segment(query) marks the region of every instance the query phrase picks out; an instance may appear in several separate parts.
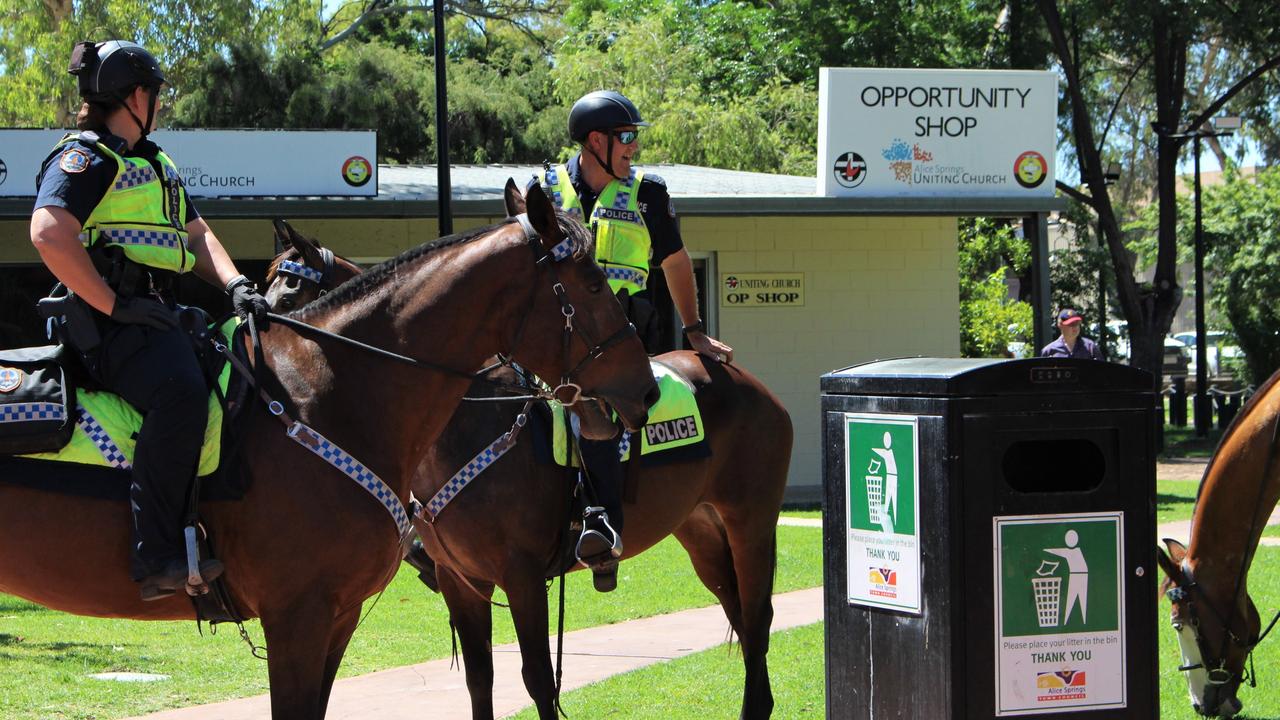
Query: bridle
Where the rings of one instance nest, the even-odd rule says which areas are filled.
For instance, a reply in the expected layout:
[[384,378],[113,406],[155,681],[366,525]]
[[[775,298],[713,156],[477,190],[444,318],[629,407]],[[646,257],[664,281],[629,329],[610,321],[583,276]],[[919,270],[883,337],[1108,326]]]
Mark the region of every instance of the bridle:
[[[514,218],[521,226],[539,272],[545,268],[551,276],[552,290],[556,296],[565,322],[562,337],[563,370],[559,385],[553,389],[534,388],[497,381],[485,375],[496,366],[490,366],[474,373],[402,355],[333,333],[284,315],[268,313],[270,320],[310,334],[321,336],[403,364],[485,382],[507,391],[515,391],[520,395],[498,398],[502,400],[537,399],[554,399],[566,405],[591,398],[583,394],[581,386],[573,380],[591,363],[603,355],[609,348],[638,336],[635,325],[628,321],[602,341],[595,343],[589,332],[574,323],[576,312],[559,277],[557,264],[573,254],[572,239],[567,237],[548,251],[525,213]],[[530,295],[508,351],[499,355],[499,364],[510,367],[531,314],[538,285],[536,281],[531,284]],[[325,273],[294,262],[311,274],[301,274],[291,267],[289,272],[318,284],[332,281],[332,252],[322,248],[327,260]],[[575,364],[571,358],[572,339],[575,332],[588,350]]]

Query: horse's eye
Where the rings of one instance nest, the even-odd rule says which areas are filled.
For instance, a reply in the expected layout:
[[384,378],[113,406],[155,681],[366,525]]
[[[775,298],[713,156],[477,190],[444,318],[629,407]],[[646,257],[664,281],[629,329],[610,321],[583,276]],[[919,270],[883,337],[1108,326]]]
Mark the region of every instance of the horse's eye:
[[588,286],[590,294],[599,294],[603,289],[606,283],[600,282],[594,282]]

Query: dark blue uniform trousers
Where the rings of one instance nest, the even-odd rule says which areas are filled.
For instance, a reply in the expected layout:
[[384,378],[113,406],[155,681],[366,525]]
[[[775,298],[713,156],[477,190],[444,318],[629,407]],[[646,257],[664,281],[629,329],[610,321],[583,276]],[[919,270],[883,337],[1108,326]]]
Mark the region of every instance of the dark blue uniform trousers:
[[118,394],[145,415],[137,439],[130,494],[133,517],[132,557],[131,568],[136,580],[164,570],[167,564],[186,556],[182,528],[187,494],[196,471],[208,413],[208,390],[189,338],[182,329],[158,330],[148,326],[103,322],[103,338],[99,347],[86,358],[91,376],[109,390]]

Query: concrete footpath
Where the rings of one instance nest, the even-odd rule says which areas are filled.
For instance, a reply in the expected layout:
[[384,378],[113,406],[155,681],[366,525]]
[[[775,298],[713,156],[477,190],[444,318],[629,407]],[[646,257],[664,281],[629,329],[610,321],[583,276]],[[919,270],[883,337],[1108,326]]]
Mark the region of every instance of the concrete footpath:
[[[631,670],[723,645],[728,635],[728,624],[719,605],[568,633],[565,637],[564,692]],[[450,720],[471,718],[463,671],[450,669],[448,658],[341,680],[335,684],[327,715],[328,720],[421,720],[426,717]],[[511,714],[531,703],[521,680],[519,646],[512,644],[494,647],[495,674],[494,709],[498,718]],[[152,714],[146,720],[270,720],[269,697],[261,696]],[[822,621],[822,587],[777,595],[774,599],[774,632]]]

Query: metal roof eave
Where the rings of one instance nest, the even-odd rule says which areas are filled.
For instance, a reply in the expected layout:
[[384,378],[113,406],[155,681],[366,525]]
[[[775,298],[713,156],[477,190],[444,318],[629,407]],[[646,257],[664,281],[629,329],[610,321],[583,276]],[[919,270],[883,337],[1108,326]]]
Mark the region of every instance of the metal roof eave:
[[[1066,197],[915,197],[873,198],[766,195],[719,195],[715,196],[675,196],[676,205],[681,216],[786,215],[837,216],[961,216],[1018,217],[1065,210],[1068,204]],[[438,216],[438,202],[433,200],[342,198],[270,198],[196,198],[195,203],[204,217],[232,219],[327,217],[334,218],[427,218]],[[490,217],[506,214],[501,198],[454,199],[452,206],[455,215],[461,217]],[[30,218],[33,198],[0,198],[0,219],[14,220]]]

